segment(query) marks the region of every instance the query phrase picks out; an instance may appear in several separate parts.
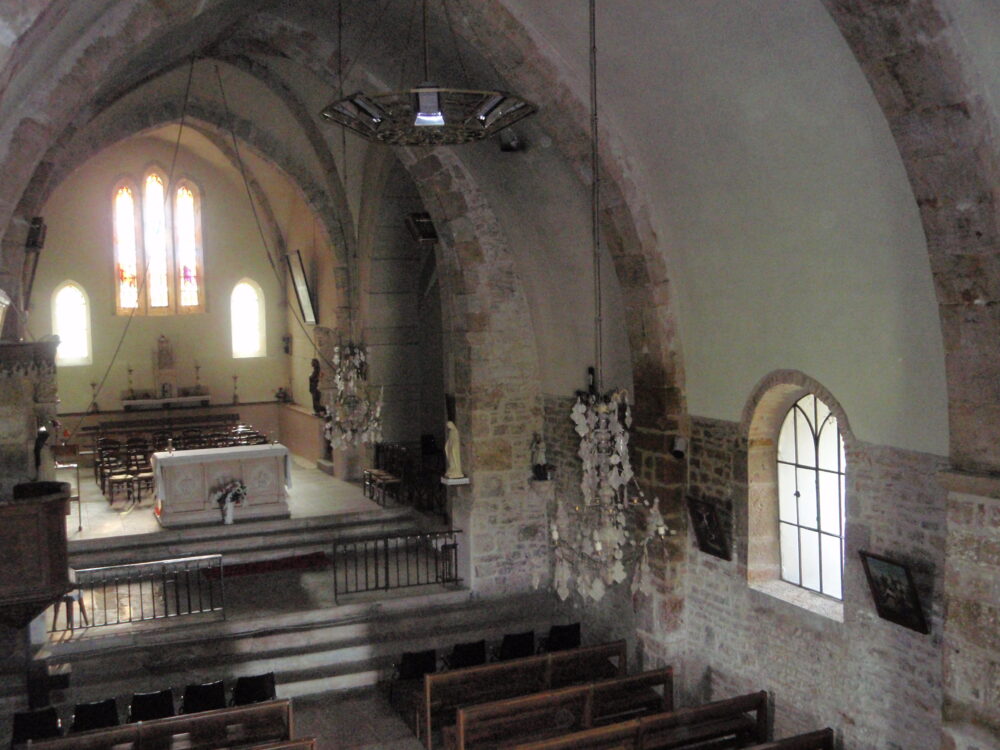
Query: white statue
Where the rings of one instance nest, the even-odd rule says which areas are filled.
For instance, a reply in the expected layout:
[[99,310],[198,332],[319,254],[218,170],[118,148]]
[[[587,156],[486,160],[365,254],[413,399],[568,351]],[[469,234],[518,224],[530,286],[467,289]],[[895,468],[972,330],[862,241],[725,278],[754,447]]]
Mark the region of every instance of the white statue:
[[446,472],[445,477],[449,479],[459,479],[464,477],[461,464],[460,451],[460,436],[457,426],[451,421],[447,421],[446,426],[447,434],[444,449],[446,461]]
[[530,446],[531,462],[532,466],[544,466],[547,462],[545,443],[540,434],[535,432]]

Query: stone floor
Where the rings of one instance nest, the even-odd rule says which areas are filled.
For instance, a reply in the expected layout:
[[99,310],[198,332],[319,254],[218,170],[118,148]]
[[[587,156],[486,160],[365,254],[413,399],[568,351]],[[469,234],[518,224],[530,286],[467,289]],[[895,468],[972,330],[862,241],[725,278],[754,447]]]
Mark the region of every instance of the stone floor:
[[[138,504],[130,505],[127,501],[119,499],[113,505],[109,504],[97,485],[90,468],[83,468],[80,474],[81,505],[72,502],[67,521],[67,537],[69,541],[160,532],[162,528],[154,517],[152,497],[147,493]],[[292,519],[364,511],[377,510],[379,505],[364,497],[360,484],[349,483],[330,476],[315,468],[315,464],[293,455],[291,475],[292,486],[287,497]],[[57,479],[75,484],[75,474],[73,470],[64,469],[59,471]],[[83,529],[79,530],[81,514]]]
[[400,750],[419,750],[423,747],[396,712],[392,710],[383,696],[374,688],[355,691],[328,693],[293,698],[293,714],[296,737],[317,737],[317,750],[373,750],[377,749]]

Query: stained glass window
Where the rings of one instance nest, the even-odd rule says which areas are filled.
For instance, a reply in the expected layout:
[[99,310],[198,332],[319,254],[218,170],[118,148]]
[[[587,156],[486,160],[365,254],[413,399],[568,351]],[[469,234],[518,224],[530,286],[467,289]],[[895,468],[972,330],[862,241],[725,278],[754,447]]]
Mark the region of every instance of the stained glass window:
[[169,291],[169,268],[165,208],[165,190],[163,180],[157,173],[147,175],[144,185],[143,204],[144,249],[146,258],[147,272],[146,282],[150,308],[166,309],[170,306]]
[[262,292],[257,284],[247,278],[236,284],[231,295],[231,325],[233,358],[241,358],[265,356],[264,302]]
[[61,339],[56,354],[56,362],[60,365],[72,365],[89,364],[91,360],[91,350],[89,308],[86,296],[82,288],[73,282],[67,282],[55,290],[52,302],[53,333]]
[[186,185],[178,189],[176,195],[175,221],[176,231],[176,253],[180,307],[193,307],[200,305],[200,288],[198,248],[199,229],[197,222],[197,209],[194,191]]
[[[196,186],[183,180],[176,190],[169,190],[161,169],[147,172],[142,184],[141,213],[137,209],[136,190],[130,180],[124,180],[116,187],[113,203],[113,241],[115,257],[116,310],[118,314],[161,314],[202,312],[204,308],[204,293],[200,217],[200,196]],[[173,206],[168,205],[167,194],[173,195]]]
[[138,249],[136,241],[135,202],[132,189],[127,186],[120,186],[115,193],[113,213],[114,243],[116,266],[118,309],[130,310],[138,307],[139,267]]
[[835,416],[827,405],[809,393],[794,404],[785,417],[779,436],[777,458],[779,509],[779,536],[782,580],[838,599],[842,598],[846,462],[843,442]]

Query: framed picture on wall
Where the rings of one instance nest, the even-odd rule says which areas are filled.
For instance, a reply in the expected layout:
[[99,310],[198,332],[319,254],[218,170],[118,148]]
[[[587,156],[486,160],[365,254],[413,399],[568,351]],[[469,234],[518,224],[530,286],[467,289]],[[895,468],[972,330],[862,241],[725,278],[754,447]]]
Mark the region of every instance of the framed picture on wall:
[[285,257],[291,277],[293,286],[298,302],[303,321],[308,324],[317,324],[311,293],[308,284],[300,252],[297,250],[293,252],[286,253]]
[[923,614],[918,595],[909,568],[904,564],[885,557],[864,551],[859,552],[878,615],[882,618],[924,634],[929,633],[929,629]]
[[721,522],[717,508],[714,504],[689,496],[687,500],[688,508],[699,549],[703,552],[727,560],[731,560],[731,555],[729,539]]

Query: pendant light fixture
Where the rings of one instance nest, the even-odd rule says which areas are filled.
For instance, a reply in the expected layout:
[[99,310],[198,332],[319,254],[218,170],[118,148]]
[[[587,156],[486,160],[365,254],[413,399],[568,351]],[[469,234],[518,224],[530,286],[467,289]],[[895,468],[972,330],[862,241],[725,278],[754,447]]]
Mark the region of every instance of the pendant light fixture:
[[[430,81],[428,39],[427,34],[428,0],[422,0],[422,39],[423,83],[409,90],[378,94],[366,94],[360,91],[337,99],[321,111],[321,116],[346,128],[369,140],[390,145],[456,145],[486,139],[536,111],[535,105],[513,94],[499,90],[480,90],[442,87]],[[442,0],[442,6],[450,22],[445,4],[448,0]]]

